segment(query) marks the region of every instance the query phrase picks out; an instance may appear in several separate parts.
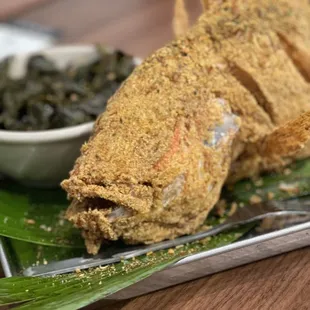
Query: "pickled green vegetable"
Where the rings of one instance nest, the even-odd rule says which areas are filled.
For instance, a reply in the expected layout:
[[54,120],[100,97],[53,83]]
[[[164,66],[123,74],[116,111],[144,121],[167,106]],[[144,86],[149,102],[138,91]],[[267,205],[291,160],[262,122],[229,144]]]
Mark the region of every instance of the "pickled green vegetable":
[[86,65],[77,67],[69,66],[64,70],[58,70],[54,62],[42,55],[35,55],[29,58],[26,68],[26,74],[23,78],[16,80],[11,79],[8,74],[12,58],[7,58],[0,63],[0,130],[25,131],[36,131],[68,127],[92,121],[105,110],[108,99],[112,96],[126,78],[130,75],[134,68],[133,58],[119,51],[109,53],[98,47],[98,58]]

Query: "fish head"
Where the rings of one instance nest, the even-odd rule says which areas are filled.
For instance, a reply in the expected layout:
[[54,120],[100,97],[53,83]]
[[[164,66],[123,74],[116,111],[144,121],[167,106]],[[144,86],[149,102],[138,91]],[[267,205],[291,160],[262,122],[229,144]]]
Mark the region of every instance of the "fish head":
[[[223,98],[215,98],[203,107],[197,107],[195,115],[179,115],[158,121],[157,115],[151,111],[141,111],[140,115],[126,115],[122,109],[116,111],[111,107],[97,120],[92,137],[82,148],[81,155],[70,174],[70,178],[62,182],[62,186],[67,192],[72,201],[71,207],[68,209],[67,216],[77,227],[82,228],[90,252],[96,253],[103,239],[115,240],[124,236],[129,227],[134,227],[145,221],[151,222],[161,214],[172,212],[173,214],[177,212],[191,214],[189,204],[197,205],[197,200],[200,202],[196,208],[201,207],[201,200],[204,204],[207,197],[218,197],[222,185],[226,177],[230,161],[230,150],[232,141],[240,125],[238,119],[230,110],[229,106]],[[210,119],[210,113],[214,119],[206,126],[206,119]],[[209,204],[215,203],[213,198]],[[217,194],[211,196],[212,191]],[[184,211],[186,205],[188,210]]]

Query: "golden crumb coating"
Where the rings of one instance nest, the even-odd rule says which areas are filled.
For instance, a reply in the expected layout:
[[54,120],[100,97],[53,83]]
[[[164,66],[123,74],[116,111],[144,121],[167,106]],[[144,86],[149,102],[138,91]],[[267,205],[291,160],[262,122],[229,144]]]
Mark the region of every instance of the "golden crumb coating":
[[[89,253],[97,253],[104,239],[113,240],[122,239],[129,243],[151,243],[194,232],[202,223],[219,198],[221,188],[225,182],[233,182],[241,178],[254,176],[265,170],[277,168],[294,160],[296,154],[309,138],[309,115],[305,114],[296,122],[288,122],[310,110],[310,57],[308,53],[310,46],[310,6],[306,0],[293,1],[287,0],[235,1],[204,2],[206,10],[193,27],[176,40],[154,53],[139,66],[110,100],[106,111],[98,119],[91,139],[84,145],[68,180],[63,181],[62,185],[72,201],[66,217],[82,230]],[[277,138],[284,141],[282,150],[273,143]],[[310,148],[306,146],[302,156],[308,156]],[[296,139],[285,140],[290,131]],[[300,121],[304,125],[298,130]]]

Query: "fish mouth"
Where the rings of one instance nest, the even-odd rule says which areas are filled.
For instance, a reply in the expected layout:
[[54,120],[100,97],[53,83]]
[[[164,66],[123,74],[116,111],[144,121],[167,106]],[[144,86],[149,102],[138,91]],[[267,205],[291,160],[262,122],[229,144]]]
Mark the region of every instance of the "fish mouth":
[[113,241],[122,237],[123,231],[123,227],[128,225],[126,223],[132,219],[136,213],[133,209],[117,204],[113,201],[98,197],[93,198],[86,198],[81,201],[74,198],[66,212],[66,218],[73,223],[76,228],[81,229],[82,235],[85,241],[85,245],[89,254],[97,254],[103,242],[107,242],[109,240]]
[[[63,189],[67,192],[70,199],[76,200],[81,202],[86,201],[93,209],[96,205],[108,207],[111,205],[117,205],[131,209],[139,213],[146,213],[150,211],[154,198],[154,188],[149,182],[138,182],[134,184],[122,182],[100,182],[100,184],[87,184],[86,182],[75,176],[71,176],[71,178],[62,182],[61,185]],[[98,200],[103,198],[103,201]]]
[[153,187],[140,184],[131,185],[133,184],[101,185],[86,185],[85,182],[81,188],[81,181],[75,180],[75,186],[70,179],[70,185],[65,181],[61,184],[65,189],[70,188],[69,195],[72,200],[71,204],[66,213],[66,218],[73,223],[75,227],[82,230],[82,235],[84,238],[88,253],[96,255],[104,240],[116,240],[122,237],[127,228],[135,225],[138,220],[139,215],[147,214],[151,209],[153,202]]
[[111,224],[117,220],[123,218],[127,218],[132,216],[137,213],[132,209],[114,202],[113,201],[98,197],[93,198],[87,198],[82,201],[73,200],[72,205],[77,206],[79,212],[89,212],[96,211],[101,213],[107,220]]

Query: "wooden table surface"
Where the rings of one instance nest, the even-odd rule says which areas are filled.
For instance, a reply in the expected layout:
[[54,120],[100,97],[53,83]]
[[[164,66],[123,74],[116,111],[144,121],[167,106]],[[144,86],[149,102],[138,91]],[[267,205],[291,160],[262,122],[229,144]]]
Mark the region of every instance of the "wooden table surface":
[[[94,310],[107,308],[112,309],[132,310],[145,309],[237,309],[310,309],[310,248],[303,249],[224,272],[127,301],[116,302],[112,305],[102,301],[87,308]],[[168,41],[172,38],[171,23],[173,0],[36,0],[0,0],[0,18],[20,18],[35,22],[61,30],[62,34],[61,41],[68,43],[92,43],[101,42],[121,49],[138,56],[145,56]],[[201,12],[199,0],[188,0],[192,20]]]

